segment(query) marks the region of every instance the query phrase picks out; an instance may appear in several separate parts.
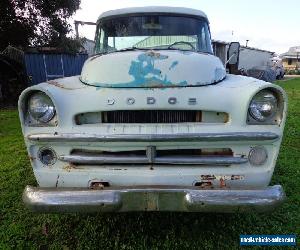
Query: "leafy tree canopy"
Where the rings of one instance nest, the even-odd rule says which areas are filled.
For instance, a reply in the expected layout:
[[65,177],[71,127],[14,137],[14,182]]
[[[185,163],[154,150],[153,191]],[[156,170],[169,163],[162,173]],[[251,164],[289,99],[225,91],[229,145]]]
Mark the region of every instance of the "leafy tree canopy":
[[71,31],[71,26],[69,25],[68,20],[79,8],[81,0],[4,0],[0,0],[0,51],[10,45],[24,48],[28,46],[52,46],[57,47],[62,46],[71,41],[65,42],[69,39],[65,36]]

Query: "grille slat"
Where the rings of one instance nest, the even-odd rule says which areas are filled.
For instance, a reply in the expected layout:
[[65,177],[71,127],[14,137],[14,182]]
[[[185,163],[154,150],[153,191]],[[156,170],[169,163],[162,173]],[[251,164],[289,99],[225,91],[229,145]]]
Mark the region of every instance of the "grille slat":
[[102,151],[77,150],[73,150],[70,155],[60,155],[59,158],[61,161],[68,162],[79,165],[92,165],[115,164],[128,164],[130,165],[147,164],[156,165],[154,164],[175,165],[194,165],[229,166],[233,164],[243,164],[248,162],[248,159],[240,156],[235,156],[230,148],[219,148],[211,149],[213,148],[205,149],[206,148],[198,149],[181,149],[159,150],[154,146],[150,146],[141,150],[129,151],[120,151],[116,152]]
[[123,111],[110,111],[102,112],[102,118],[103,123],[171,123],[194,122],[201,122],[198,117],[201,117],[201,111],[185,110],[143,110],[145,111],[140,110],[136,111],[137,110],[125,110]]

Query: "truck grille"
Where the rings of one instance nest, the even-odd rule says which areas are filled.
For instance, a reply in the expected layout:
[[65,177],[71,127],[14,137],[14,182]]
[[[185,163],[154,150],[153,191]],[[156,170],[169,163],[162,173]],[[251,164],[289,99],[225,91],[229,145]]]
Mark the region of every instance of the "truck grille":
[[75,121],[77,125],[94,124],[134,124],[132,123],[141,124],[155,124],[190,123],[208,123],[221,124],[227,123],[229,119],[229,115],[227,113],[215,111],[186,110],[119,110],[117,111],[108,111],[90,112],[77,114],[75,117]]
[[81,150],[73,150],[70,155],[60,155],[59,160],[77,165],[104,165],[125,164],[134,166],[139,164],[144,165],[194,165],[229,166],[233,164],[243,164],[248,162],[248,159],[240,156],[234,156],[232,150],[228,148],[212,149],[213,148],[207,149],[204,148],[200,149],[185,149],[161,150],[157,150],[155,146],[149,146],[145,149],[133,151],[121,151],[117,152]]
[[189,110],[125,110],[121,111],[110,111],[102,112],[102,122],[105,123],[172,123],[193,122],[201,122],[201,118],[202,116],[201,111]]

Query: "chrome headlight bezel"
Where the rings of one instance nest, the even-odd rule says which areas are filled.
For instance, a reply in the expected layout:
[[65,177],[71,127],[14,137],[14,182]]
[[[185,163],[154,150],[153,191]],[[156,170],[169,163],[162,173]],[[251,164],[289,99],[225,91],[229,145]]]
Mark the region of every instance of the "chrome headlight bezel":
[[247,120],[247,124],[258,125],[278,125],[281,123],[283,115],[284,103],[283,97],[281,92],[274,88],[266,88],[261,90],[254,95],[250,101],[248,108]]
[[26,109],[25,124],[29,126],[56,126],[57,124],[57,115],[56,108],[53,101],[52,100],[47,94],[41,91],[34,91],[28,95],[25,101],[26,103]]

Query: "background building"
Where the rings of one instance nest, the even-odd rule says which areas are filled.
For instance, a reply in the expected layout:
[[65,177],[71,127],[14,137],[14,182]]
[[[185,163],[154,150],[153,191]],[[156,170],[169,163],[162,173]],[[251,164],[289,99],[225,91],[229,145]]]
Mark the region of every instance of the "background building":
[[300,68],[300,46],[294,46],[296,47],[291,47],[288,52],[281,54],[282,62],[283,60],[283,65],[286,70],[299,70]]

